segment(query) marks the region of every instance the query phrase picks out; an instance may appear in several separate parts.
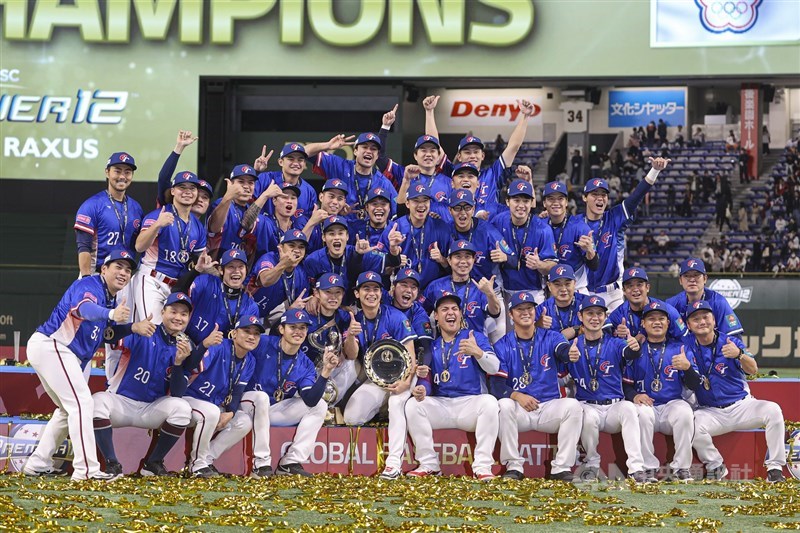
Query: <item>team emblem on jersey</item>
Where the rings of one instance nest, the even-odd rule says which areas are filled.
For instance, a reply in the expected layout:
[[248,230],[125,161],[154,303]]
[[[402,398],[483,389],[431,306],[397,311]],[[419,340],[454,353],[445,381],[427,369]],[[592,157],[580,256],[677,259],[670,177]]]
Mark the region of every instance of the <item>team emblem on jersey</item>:
[[546,370],[550,368],[549,362],[550,358],[551,357],[547,354],[543,354],[540,359],[540,363],[542,367]]
[[286,393],[290,392],[292,390],[296,387],[296,383],[292,381],[286,380],[283,385],[282,390]]
[[686,326],[682,318],[678,317],[675,322],[677,324],[678,328],[680,331],[684,331],[686,328]]
[[459,363],[459,368],[467,368],[468,366],[468,360],[470,359],[471,355],[462,353],[457,354],[457,360]]
[[671,365],[668,365],[664,367],[663,372],[666,377],[666,379],[670,380],[674,379],[674,374],[679,370],[677,369]]
[[[558,251],[559,256],[563,258],[567,258],[566,257],[571,250],[570,246],[566,244],[565,245],[561,245]],[[559,272],[557,269],[557,271],[560,276],[563,272],[562,268]]]
[[694,0],[700,11],[700,21],[706,30],[713,33],[722,33],[728,31],[734,33],[744,33],[748,31],[756,24],[758,17],[758,9],[763,0]]
[[260,265],[260,269],[274,268],[274,264],[272,262],[265,260],[266,261],[262,261]]
[[79,222],[86,224],[91,224],[91,217],[84,215],[80,214],[76,216],[76,220]]
[[727,369],[727,365],[724,363],[717,363],[714,368],[721,375],[725,375],[725,373]]
[[601,363],[599,367],[599,370],[603,372],[604,374],[608,375],[610,371],[615,365],[611,364],[611,362],[606,360]]
[[606,232],[602,234],[601,238],[601,242],[603,242],[607,248],[610,244],[611,237],[611,233],[610,232]]
[[138,229],[139,228],[141,224],[141,220],[139,219],[134,219],[133,224],[134,229]]
[[738,323],[736,316],[733,314],[728,314],[727,316],[726,314],[726,319],[730,327],[735,327]]
[[468,315],[468,316],[473,317],[475,316],[476,310],[478,307],[478,302],[472,301],[470,301],[466,306],[466,311]]
[[436,200],[441,202],[445,197],[445,193],[442,191],[438,192],[437,192],[435,196]]

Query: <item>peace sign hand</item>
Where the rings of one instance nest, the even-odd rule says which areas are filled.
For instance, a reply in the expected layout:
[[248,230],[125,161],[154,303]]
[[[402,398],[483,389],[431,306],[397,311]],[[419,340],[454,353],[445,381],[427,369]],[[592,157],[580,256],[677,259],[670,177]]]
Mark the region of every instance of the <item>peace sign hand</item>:
[[253,164],[253,167],[256,172],[264,172],[268,168],[268,164],[270,159],[273,154],[273,150],[270,150],[269,154],[266,153],[267,147],[266,145],[263,145],[261,154],[256,159]]

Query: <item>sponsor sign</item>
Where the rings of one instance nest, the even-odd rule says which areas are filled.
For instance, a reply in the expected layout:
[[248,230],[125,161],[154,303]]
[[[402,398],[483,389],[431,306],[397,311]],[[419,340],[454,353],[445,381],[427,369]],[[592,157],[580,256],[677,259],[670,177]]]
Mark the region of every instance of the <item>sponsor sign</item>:
[[658,123],[659,119],[663,119],[669,126],[686,125],[686,89],[681,87],[676,89],[626,89],[609,91],[609,107],[608,124],[610,128],[621,127],[632,127],[645,126],[651,121]]

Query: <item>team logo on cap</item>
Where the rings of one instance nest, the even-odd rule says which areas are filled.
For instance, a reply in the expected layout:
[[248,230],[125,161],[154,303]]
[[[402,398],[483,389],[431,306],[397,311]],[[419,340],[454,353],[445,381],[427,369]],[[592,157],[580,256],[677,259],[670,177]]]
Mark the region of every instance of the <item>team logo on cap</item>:
[[369,133],[366,137],[367,140],[373,140],[377,137],[371,133]]
[[328,279],[328,281],[329,283],[334,284],[338,282],[339,280],[339,278],[335,275],[330,275]]
[[696,260],[690,260],[686,263],[689,268],[693,268],[698,265],[698,261]]
[[466,192],[464,191],[458,191],[456,195],[457,199],[464,199],[466,196]]
[[428,135],[424,135],[426,136],[423,136],[423,140],[425,141],[429,141],[433,138],[432,137]]
[[561,275],[567,270],[563,267],[559,267],[556,269],[556,273],[557,275]]
[[297,144],[291,144],[290,147],[293,150],[300,150],[300,146]]
[[593,304],[597,304],[599,301],[600,300],[596,297],[591,297],[589,300],[590,303]]
[[247,166],[242,166],[241,168],[241,172],[245,173],[249,173],[251,169]]
[[405,275],[407,276],[411,276],[412,275],[414,271],[410,269],[406,269],[405,271]]
[[555,190],[558,189],[558,183],[552,183],[550,186],[551,190]]
[[365,278],[368,280],[375,280],[377,279],[377,275],[372,272],[368,272],[367,274],[366,272]]
[[304,316],[304,312],[301,310],[299,310],[294,313],[296,319],[302,319]]
[[424,190],[424,186],[421,184],[417,184],[415,188],[415,191],[419,192],[423,192]]
[[658,307],[658,303],[656,302],[651,302],[648,307],[651,309],[656,309]]
[[468,244],[466,241],[460,241],[457,243],[457,247],[461,249],[465,248]]
[[342,185],[343,184],[340,180],[336,179],[335,179],[331,181],[332,186],[337,186],[337,187]]
[[697,301],[692,304],[693,309],[697,310],[698,309],[700,308],[703,302],[704,301]]
[[466,140],[468,143],[471,142],[475,141],[475,138],[471,136],[469,138],[468,136]]
[[380,195],[384,194],[384,190],[381,188],[377,188],[373,190],[373,194],[376,195]]
[[185,294],[183,293],[176,293],[175,297],[179,300],[185,300],[186,298]]
[[130,254],[126,251],[121,251],[120,254],[121,257],[126,258],[130,258]]
[[256,316],[252,316],[249,318],[249,322],[252,324],[254,324],[258,323],[258,319]]
[[528,293],[523,292],[519,294],[519,299],[525,301],[527,301],[529,297]]
[[602,183],[603,182],[599,179],[595,179],[593,182],[593,184],[595,187],[599,187]]
[[118,159],[123,162],[127,162],[131,157],[127,154],[125,153],[123,153],[119,155]]
[[184,173],[183,173],[182,177],[187,180],[191,178],[191,173],[187,172],[186,172]]
[[527,185],[523,182],[517,184],[517,190],[521,191],[525,189],[525,185]]

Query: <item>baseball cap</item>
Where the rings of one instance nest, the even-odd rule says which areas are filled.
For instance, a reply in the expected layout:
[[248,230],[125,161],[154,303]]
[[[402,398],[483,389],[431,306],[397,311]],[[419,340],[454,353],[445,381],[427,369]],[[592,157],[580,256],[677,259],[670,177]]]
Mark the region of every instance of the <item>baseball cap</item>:
[[659,311],[663,313],[668,316],[667,306],[663,303],[658,301],[652,301],[645,306],[642,312],[642,317],[646,316],[647,314],[652,312]]
[[446,300],[451,300],[455,302],[460,308],[462,301],[460,297],[456,294],[448,291],[442,291],[442,294],[438,296],[436,300],[434,305],[434,309],[438,309],[439,306]]
[[337,179],[328,179],[323,185],[321,191],[323,192],[331,190],[337,190],[342,192],[346,195],[348,194],[349,190],[346,183],[341,180]]
[[382,147],[382,143],[379,136],[377,134],[370,132],[365,132],[358,136],[354,145],[355,146],[369,142],[373,142],[380,148]]
[[522,291],[513,294],[510,300],[510,310],[520,305],[525,304],[530,304],[535,305],[534,297],[532,293],[526,291]]
[[622,282],[623,284],[628,281],[634,279],[640,279],[649,282],[649,279],[644,269],[640,268],[633,267],[625,270],[623,274]]
[[291,242],[302,242],[307,245],[308,243],[308,239],[306,235],[300,230],[294,228],[285,232],[281,238],[280,242],[281,244]]
[[300,188],[296,185],[287,183],[283,183],[281,187],[282,191],[290,190],[294,192],[297,197],[301,196],[300,195]]
[[420,283],[420,278],[418,273],[416,270],[409,268],[405,268],[399,270],[395,278],[395,283],[410,279],[416,281],[417,285],[421,284]]
[[246,265],[247,263],[247,258],[246,254],[242,251],[237,249],[230,249],[224,253],[220,261],[220,265],[223,267],[235,260],[238,260],[242,262]]
[[458,252],[466,251],[472,253],[474,256],[477,252],[475,246],[469,241],[463,239],[459,239],[451,244],[448,253],[448,255]]
[[378,198],[382,198],[388,201],[392,201],[386,188],[376,187],[371,189],[368,193],[365,203],[368,203]]
[[713,313],[713,310],[711,306],[707,301],[703,300],[699,300],[688,305],[685,312],[685,318],[688,319],[694,312],[705,310]]
[[458,173],[463,170],[470,172],[477,176],[479,175],[479,171],[478,167],[474,164],[470,162],[462,162],[455,165],[452,172],[451,177],[456,175]]
[[524,195],[533,198],[534,196],[534,192],[533,187],[530,182],[524,180],[518,179],[514,179],[511,183],[508,188],[507,192],[509,197],[520,196]]
[[483,143],[480,138],[473,136],[466,136],[460,140],[458,147],[458,151],[460,151],[469,145],[474,145],[478,146],[483,150],[485,147]]
[[680,263],[680,275],[684,275],[690,271],[696,271],[706,275],[706,270],[704,262],[700,259],[696,258],[690,258]]
[[193,305],[191,300],[188,295],[182,292],[176,292],[170,294],[165,302],[164,307],[166,307],[178,303],[183,304],[187,306],[190,312],[193,310]]
[[431,198],[433,197],[429,189],[422,183],[418,183],[408,189],[407,195],[407,199],[412,199],[420,197],[426,197]]
[[307,153],[303,145],[298,143],[291,143],[285,145],[282,149],[279,155],[279,158],[283,158],[292,153],[299,153],[307,157]]
[[335,273],[324,273],[318,278],[316,282],[315,287],[320,290],[325,290],[338,287],[339,288],[346,289],[344,278],[340,275]]
[[336,216],[331,216],[323,221],[322,231],[324,232],[328,230],[331,226],[338,225],[343,226],[346,230],[350,230],[348,224],[344,217]]
[[189,183],[193,184],[199,188],[200,182],[198,177],[193,173],[189,171],[182,171],[177,173],[176,173],[172,180],[171,186],[175,186],[184,183]]
[[610,189],[607,181],[600,178],[595,178],[597,179],[592,179],[587,182],[584,188],[584,194],[587,194],[597,189],[604,189],[607,193]]
[[373,271],[367,271],[363,272],[358,276],[355,287],[358,288],[368,283],[375,283],[379,285],[383,283],[380,275]]
[[598,296],[589,296],[582,300],[579,306],[579,312],[589,308],[594,307],[599,307],[607,311],[607,307],[605,302],[603,298]]
[[573,268],[569,265],[565,264],[560,264],[551,268],[548,274],[548,281],[552,282],[558,279],[563,279],[576,280]]
[[448,199],[450,206],[455,206],[461,204],[467,204],[471,206],[475,205],[473,193],[467,189],[455,189],[451,191]]
[[115,152],[114,154],[113,152],[107,161],[106,169],[114,165],[123,164],[129,166],[134,170],[138,169],[137,168],[134,158],[129,154],[125,152]]
[[249,165],[244,164],[242,165],[236,165],[233,169],[230,174],[230,179],[234,179],[240,177],[249,176],[254,179],[258,178],[256,171]]
[[137,268],[137,264],[132,253],[124,249],[117,249],[110,252],[105,258],[102,265],[107,265],[115,261],[127,261],[130,265],[133,271]]
[[435,137],[430,135],[421,135],[417,140],[414,147],[414,151],[420,148],[423,144],[428,143],[432,143],[438,148],[440,148],[439,140]]
[[280,324],[305,324],[310,325],[311,321],[310,317],[306,311],[302,309],[289,309],[282,315],[280,320]]
[[199,189],[205,190],[210,195],[208,196],[213,197],[213,189],[209,182],[205,181],[206,180],[199,179],[197,183]]
[[563,194],[564,196],[568,196],[567,186],[563,183],[558,181],[553,181],[545,184],[543,191],[543,197],[545,197],[554,194]]
[[265,329],[261,319],[255,315],[246,315],[241,317],[234,325],[233,329],[240,329],[245,328],[251,326],[255,326],[259,329],[261,333],[265,333]]

